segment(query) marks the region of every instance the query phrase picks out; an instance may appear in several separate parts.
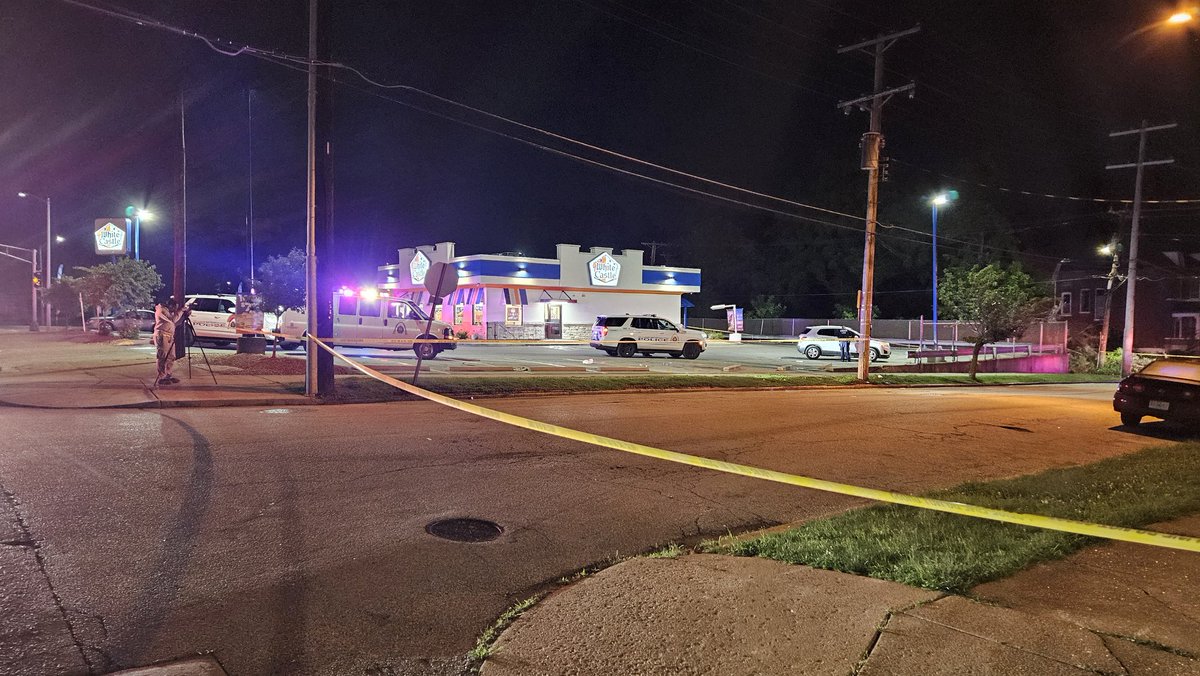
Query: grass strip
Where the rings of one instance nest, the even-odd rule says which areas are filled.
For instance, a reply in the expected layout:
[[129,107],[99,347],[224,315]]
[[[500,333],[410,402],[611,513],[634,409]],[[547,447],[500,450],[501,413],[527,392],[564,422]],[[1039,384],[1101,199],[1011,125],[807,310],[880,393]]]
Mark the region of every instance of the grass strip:
[[[922,588],[962,593],[983,582],[1005,577],[1039,561],[1059,559],[1099,540],[1083,536],[897,505],[878,505],[803,524],[795,529],[738,542],[727,539],[705,543],[702,548],[712,552],[759,557],[890,580]],[[1148,449],[1086,465],[1052,470],[1010,479],[969,483],[947,490],[927,494],[931,497],[1018,512],[1033,513],[1132,528],[1200,512],[1200,441]]]
[[[835,375],[761,374],[715,375],[583,374],[573,375],[521,375],[453,376],[422,374],[418,380],[419,386],[452,397],[499,396],[531,393],[536,394],[638,391],[667,391],[685,389],[794,388],[849,385],[858,382],[853,374]],[[337,393],[331,402],[411,400],[415,398],[384,383],[363,377],[354,376],[338,379]],[[1014,384],[1104,382],[1106,378],[1080,374],[984,374],[980,377],[983,384]],[[894,385],[974,385],[965,374],[872,374],[871,384]],[[287,386],[292,391],[303,392],[302,384]],[[410,380],[412,376],[399,376],[403,380]]]
[[541,599],[541,595],[535,595],[522,600],[510,607],[491,625],[478,637],[475,647],[468,654],[468,658],[475,663],[480,663],[485,660],[491,655],[494,644],[504,630],[509,626],[527,610],[534,605]]

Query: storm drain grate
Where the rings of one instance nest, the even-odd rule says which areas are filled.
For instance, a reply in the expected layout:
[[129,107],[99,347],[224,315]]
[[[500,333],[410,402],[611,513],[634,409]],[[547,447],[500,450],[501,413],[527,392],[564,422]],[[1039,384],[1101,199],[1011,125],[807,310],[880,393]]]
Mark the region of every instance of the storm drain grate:
[[487,520],[467,518],[455,518],[436,521],[429,524],[425,527],[426,532],[440,538],[462,542],[484,542],[496,539],[505,531],[499,524]]

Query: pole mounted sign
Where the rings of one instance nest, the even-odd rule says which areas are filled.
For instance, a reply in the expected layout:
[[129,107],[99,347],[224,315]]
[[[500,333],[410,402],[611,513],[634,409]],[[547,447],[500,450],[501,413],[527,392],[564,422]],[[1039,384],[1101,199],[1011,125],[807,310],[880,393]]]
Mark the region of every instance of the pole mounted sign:
[[129,239],[128,235],[129,227],[129,220],[122,217],[96,219],[94,235],[95,253],[99,255],[123,255],[128,253]]

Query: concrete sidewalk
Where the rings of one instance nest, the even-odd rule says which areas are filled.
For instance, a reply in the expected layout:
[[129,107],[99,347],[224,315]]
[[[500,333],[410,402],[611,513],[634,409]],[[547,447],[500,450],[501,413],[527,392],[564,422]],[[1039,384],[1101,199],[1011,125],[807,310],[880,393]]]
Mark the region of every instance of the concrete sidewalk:
[[[916,589],[890,582],[766,560],[702,554],[670,558],[634,558],[558,590],[529,610],[501,635],[481,672],[486,676],[545,674],[915,674],[1126,674],[1200,674],[1200,555],[1125,543],[1110,543],[1088,548],[1066,559],[1037,565],[1012,577],[975,588],[971,598]],[[1154,526],[1154,530],[1200,535],[1200,515]]]
[[194,365],[189,378],[186,363],[178,365],[175,374],[181,383],[159,387],[154,386],[154,363],[146,365],[125,365],[78,369],[69,371],[26,376],[16,376],[0,379],[0,405],[46,408],[144,408],[242,406],[293,406],[313,403],[311,399],[287,387],[303,386],[303,376],[265,376],[222,373],[214,366],[216,381],[202,365],[198,368]]

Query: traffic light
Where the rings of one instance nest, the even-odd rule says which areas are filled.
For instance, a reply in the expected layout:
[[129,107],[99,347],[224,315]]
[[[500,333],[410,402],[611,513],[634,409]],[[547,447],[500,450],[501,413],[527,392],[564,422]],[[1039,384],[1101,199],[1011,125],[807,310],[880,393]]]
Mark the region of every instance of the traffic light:
[[32,284],[34,288],[40,288],[42,284],[41,283],[41,278],[39,274],[35,273],[32,278]]

